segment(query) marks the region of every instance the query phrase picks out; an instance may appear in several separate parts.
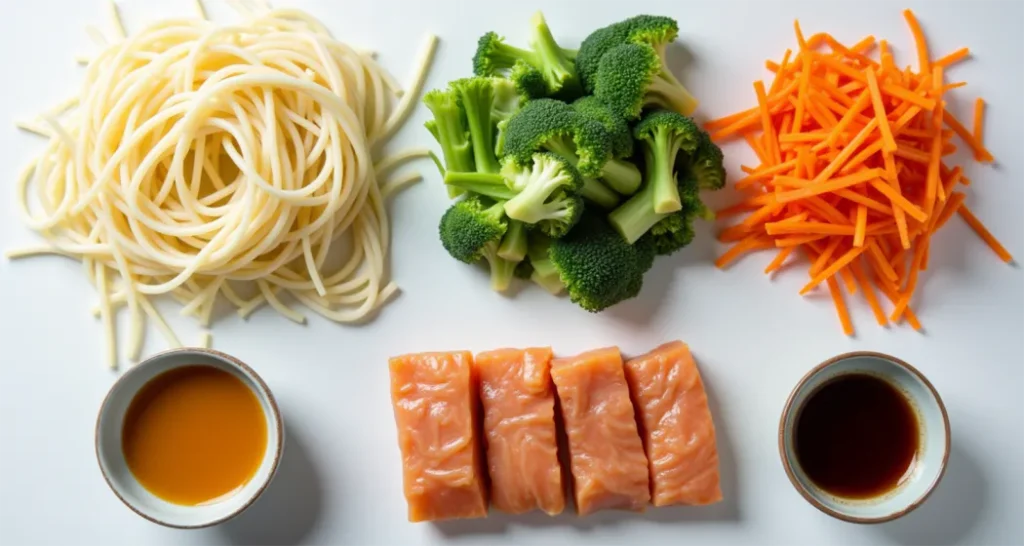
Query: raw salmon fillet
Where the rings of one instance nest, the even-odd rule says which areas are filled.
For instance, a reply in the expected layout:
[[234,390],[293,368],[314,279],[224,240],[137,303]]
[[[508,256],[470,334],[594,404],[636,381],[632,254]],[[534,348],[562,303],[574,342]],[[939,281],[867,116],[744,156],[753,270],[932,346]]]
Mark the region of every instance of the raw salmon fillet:
[[475,359],[483,408],[483,425],[492,504],[499,510],[513,514],[524,513],[538,508],[552,516],[564,510],[565,499],[558,453],[555,423],[555,399],[550,374],[552,353],[549,347],[524,349],[501,349],[478,354]]
[[638,431],[625,377],[621,355],[616,346],[587,352],[574,357],[553,360],[551,373],[560,402],[568,443],[577,512],[582,516],[603,509],[622,509],[643,511],[650,500],[647,461]]
[[403,355],[390,359],[391,392],[403,466],[404,493],[408,504],[408,517],[411,522],[480,517],[487,516],[487,503],[479,438],[477,434],[477,385],[471,352],[450,352]]
[[702,382],[695,362],[686,344],[678,340],[665,344],[642,356],[629,360],[624,367],[632,397],[640,418],[641,434],[649,463],[652,502],[656,506],[680,504],[693,505],[706,505],[722,500],[718,455],[716,446],[715,429]]

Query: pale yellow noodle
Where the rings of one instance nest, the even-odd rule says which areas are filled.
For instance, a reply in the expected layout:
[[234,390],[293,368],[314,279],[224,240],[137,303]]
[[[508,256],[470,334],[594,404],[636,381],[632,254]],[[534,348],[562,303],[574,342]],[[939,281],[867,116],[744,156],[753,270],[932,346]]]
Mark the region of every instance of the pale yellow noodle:
[[[195,0],[196,17],[161,21],[126,35],[114,3],[107,4],[114,31],[109,38],[90,25],[86,31],[102,49],[88,59],[80,92],[33,120],[17,123],[18,127],[49,139],[42,152],[19,175],[15,182],[22,220],[48,243],[6,252],[9,259],[52,253],[80,260],[100,296],[92,312],[103,322],[109,362],[117,362],[116,314],[125,307],[130,317],[122,355],[135,362],[142,349],[145,321],[152,321],[172,348],[181,343],[149,298],[167,294],[182,305],[181,312],[208,326],[221,295],[245,318],[266,304],[291,320],[304,324],[306,316],[283,303],[288,296],[332,321],[363,321],[399,290],[386,278],[390,228],[384,200],[420,176],[416,172],[392,177],[392,170],[411,160],[427,157],[425,149],[402,150],[387,158],[373,154],[403,125],[420,93],[438,41],[430,35],[420,51],[407,92],[368,53],[337,40],[313,17],[297,9],[275,9],[233,2],[245,20],[222,28],[209,21],[201,0]],[[338,240],[348,241],[348,253],[333,272],[323,269]],[[252,281],[258,293],[248,299],[240,297],[231,282]],[[209,346],[209,333],[202,333],[199,345]]]

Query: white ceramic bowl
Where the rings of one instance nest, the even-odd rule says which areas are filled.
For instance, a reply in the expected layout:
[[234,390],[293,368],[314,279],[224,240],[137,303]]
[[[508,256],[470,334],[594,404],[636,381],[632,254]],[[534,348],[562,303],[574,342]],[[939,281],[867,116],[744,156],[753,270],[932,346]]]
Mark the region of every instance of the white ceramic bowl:
[[[950,432],[947,414],[940,397],[930,382],[915,368],[897,358],[879,353],[855,352],[837,356],[817,366],[804,376],[792,392],[781,417],[779,429],[779,448],[784,468],[794,486],[805,499],[818,509],[838,519],[856,523],[880,523],[898,518],[912,511],[924,502],[938,484],[944,474],[950,448]],[[795,455],[794,432],[801,407],[818,388],[837,377],[851,373],[868,374],[887,381],[906,396],[916,414],[921,436],[916,460],[908,478],[893,490],[874,498],[853,500],[834,496],[817,487],[802,470]]]
[[[201,528],[223,522],[241,513],[257,499],[269,484],[277,470],[284,446],[284,429],[276,403],[268,387],[254,371],[242,362],[230,356],[213,350],[196,348],[183,348],[156,354],[125,372],[115,383],[104,400],[97,419],[95,445],[98,462],[103,476],[115,494],[132,510],[147,519],[166,526],[178,528]],[[236,492],[218,501],[198,506],[189,506],[170,503],[152,494],[137,481],[129,469],[124,458],[121,440],[124,416],[131,401],[144,384],[163,372],[188,365],[207,365],[216,367],[233,374],[245,383],[257,397],[267,421],[267,448],[260,466],[250,481]]]

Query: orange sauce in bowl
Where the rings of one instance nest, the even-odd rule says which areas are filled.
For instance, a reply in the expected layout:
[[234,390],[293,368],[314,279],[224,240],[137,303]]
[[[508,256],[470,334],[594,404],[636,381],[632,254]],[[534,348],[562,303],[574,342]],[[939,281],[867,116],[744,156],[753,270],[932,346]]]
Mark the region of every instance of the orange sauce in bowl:
[[130,403],[123,422],[122,449],[127,465],[134,476],[148,491],[169,502],[182,505],[196,505],[210,503],[227,496],[244,486],[258,470],[266,453],[267,443],[266,417],[260,403],[250,388],[232,373],[213,366],[196,365],[173,369],[156,376],[143,386]]

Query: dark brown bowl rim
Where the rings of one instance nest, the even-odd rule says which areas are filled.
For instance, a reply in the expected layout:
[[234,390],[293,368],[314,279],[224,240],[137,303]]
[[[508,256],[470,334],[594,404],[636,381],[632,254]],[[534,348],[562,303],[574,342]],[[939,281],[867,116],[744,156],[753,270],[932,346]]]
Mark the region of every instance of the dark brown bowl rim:
[[[272,392],[259,374],[244,362],[228,354],[211,349],[198,347],[183,347],[155,353],[121,375],[112,385],[103,399],[97,416],[94,434],[94,447],[97,463],[107,485],[123,504],[140,516],[154,523],[176,529],[200,529],[214,526],[231,519],[248,509],[263,493],[276,475],[283,451],[284,441],[283,423],[278,406]],[[246,372],[257,384],[266,397],[277,432],[277,441],[274,452],[274,457],[269,474],[259,488],[242,506],[223,517],[196,525],[182,525],[169,523],[144,513],[130,503],[117,491],[100,459],[100,422],[111,395],[130,373],[155,360],[165,358],[178,353],[200,353],[229,362]]]
[[[807,502],[825,514],[850,523],[873,524],[888,522],[902,517],[916,509],[932,495],[944,476],[950,454],[950,442],[951,438],[949,421],[947,411],[941,397],[933,385],[918,369],[901,359],[884,353],[869,351],[855,351],[841,354],[831,358],[819,364],[806,373],[795,386],[788,397],[779,421],[778,438],[779,455],[788,478],[793,486]],[[792,411],[797,394],[811,378],[830,366],[844,360],[860,357],[872,357],[888,361],[903,368],[915,376],[929,389],[936,401],[942,417],[945,434],[945,442],[943,455],[938,474],[923,495],[901,510],[879,517],[859,517],[846,514],[833,510],[816,499],[800,484],[786,454],[785,422]]]

